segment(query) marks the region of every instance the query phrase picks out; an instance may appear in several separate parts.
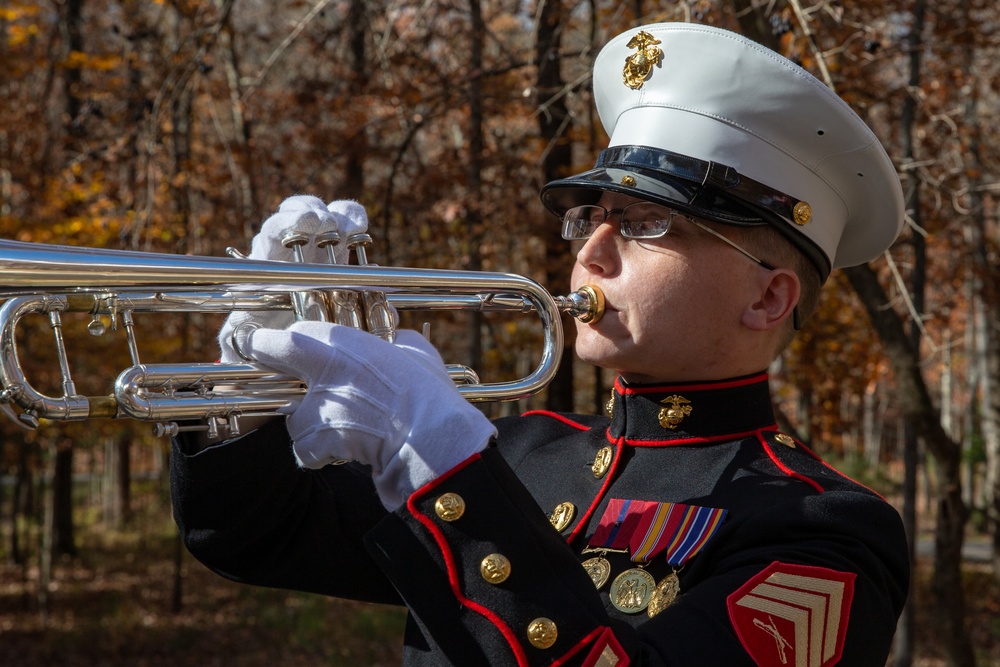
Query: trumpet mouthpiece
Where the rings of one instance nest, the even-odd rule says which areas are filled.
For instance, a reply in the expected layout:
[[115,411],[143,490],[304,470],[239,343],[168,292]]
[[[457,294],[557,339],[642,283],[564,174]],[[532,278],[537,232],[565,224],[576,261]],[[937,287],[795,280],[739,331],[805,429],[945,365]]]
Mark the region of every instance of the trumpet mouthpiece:
[[605,298],[603,293],[598,287],[591,285],[585,285],[567,296],[559,299],[558,304],[560,309],[584,323],[595,324],[602,318],[605,308]]

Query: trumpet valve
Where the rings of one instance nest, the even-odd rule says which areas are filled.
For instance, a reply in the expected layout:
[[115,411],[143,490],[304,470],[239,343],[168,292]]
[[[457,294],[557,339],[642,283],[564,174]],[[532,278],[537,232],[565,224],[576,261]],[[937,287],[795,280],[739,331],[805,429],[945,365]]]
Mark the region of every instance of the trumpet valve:
[[322,233],[316,236],[315,242],[318,247],[326,250],[330,264],[338,264],[334,252],[334,248],[341,243],[341,238],[339,232],[335,230]]
[[373,239],[368,233],[360,232],[351,235],[347,240],[349,249],[354,251],[359,265],[367,265],[368,263],[366,252],[366,248],[372,243]]
[[[322,300],[315,294],[308,292],[293,292],[292,297],[294,314],[297,320],[329,321],[330,317]],[[289,232],[281,240],[282,245],[291,250],[296,263],[305,263],[305,256],[302,248],[309,243],[310,239],[308,235],[297,232]]]
[[302,263],[304,259],[301,247],[309,243],[309,237],[304,234],[296,232],[290,232],[284,236],[281,240],[282,245],[291,250],[296,261]]

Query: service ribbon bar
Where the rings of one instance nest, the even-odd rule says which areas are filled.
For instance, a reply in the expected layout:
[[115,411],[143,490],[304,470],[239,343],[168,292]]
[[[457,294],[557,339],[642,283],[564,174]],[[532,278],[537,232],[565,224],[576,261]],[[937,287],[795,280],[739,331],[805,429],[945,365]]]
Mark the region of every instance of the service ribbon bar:
[[[654,539],[652,535],[644,536],[634,550],[633,558],[638,559],[638,550],[642,548],[647,560],[651,560],[663,551],[668,564],[678,567],[697,554],[718,529],[727,514],[727,510],[674,503],[663,503],[667,508],[658,508],[656,515],[665,514],[664,527]],[[649,534],[656,530],[655,516],[650,525]]]
[[595,548],[602,548],[612,550],[623,550],[629,547],[632,536],[636,531],[639,523],[646,512],[660,503],[645,501],[611,498],[595,532],[590,541],[589,546]]
[[697,554],[717,531],[727,514],[728,510],[675,503],[616,499],[612,497],[590,542],[591,547],[614,549],[628,548],[633,561],[640,563],[649,562],[662,553],[670,565],[679,567]]

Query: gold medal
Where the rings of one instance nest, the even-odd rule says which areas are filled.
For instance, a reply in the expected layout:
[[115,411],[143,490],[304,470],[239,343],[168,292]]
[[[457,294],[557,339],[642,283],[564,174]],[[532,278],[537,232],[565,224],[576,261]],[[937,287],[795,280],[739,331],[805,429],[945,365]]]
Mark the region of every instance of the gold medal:
[[637,568],[632,568],[618,575],[612,583],[609,593],[611,603],[615,608],[624,613],[633,614],[638,613],[646,609],[649,604],[656,585],[652,576],[644,570]]
[[582,563],[583,567],[594,583],[596,588],[599,589],[608,581],[611,569],[610,562],[604,558],[600,556],[588,559]]
[[659,582],[654,589],[650,599],[647,611],[650,619],[668,607],[675,601],[680,591],[680,587],[679,578],[676,572],[672,572]]

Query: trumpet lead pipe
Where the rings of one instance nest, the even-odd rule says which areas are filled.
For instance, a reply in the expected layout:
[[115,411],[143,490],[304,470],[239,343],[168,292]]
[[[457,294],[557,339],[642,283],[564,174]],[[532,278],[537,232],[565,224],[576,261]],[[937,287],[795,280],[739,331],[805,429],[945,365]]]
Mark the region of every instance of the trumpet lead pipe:
[[[238,292],[151,292],[147,293],[123,293],[114,296],[113,302],[101,294],[83,293],[67,295],[67,306],[64,312],[83,312],[110,316],[113,309],[139,313],[196,312],[225,314],[234,311],[295,310],[290,292],[262,292],[258,293]],[[464,310],[520,314],[536,312],[536,307],[532,301],[520,295],[488,293],[467,295],[463,294],[416,294],[398,292],[385,295],[388,303],[398,310]],[[557,309],[588,323],[596,322],[603,315],[604,303],[603,294],[595,286],[586,286],[568,295],[554,297]]]

